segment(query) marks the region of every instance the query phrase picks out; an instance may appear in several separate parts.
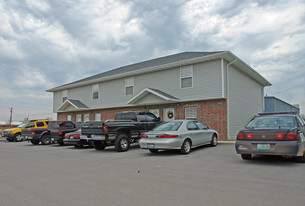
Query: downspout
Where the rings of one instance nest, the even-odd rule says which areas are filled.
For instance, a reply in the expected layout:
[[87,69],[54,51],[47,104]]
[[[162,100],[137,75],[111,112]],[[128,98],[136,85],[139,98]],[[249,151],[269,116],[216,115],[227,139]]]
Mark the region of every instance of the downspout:
[[237,59],[234,59],[233,61],[228,64],[227,64],[226,68],[227,84],[226,92],[227,96],[227,140],[229,140],[230,125],[229,114],[230,116],[229,103],[229,66],[237,61]]

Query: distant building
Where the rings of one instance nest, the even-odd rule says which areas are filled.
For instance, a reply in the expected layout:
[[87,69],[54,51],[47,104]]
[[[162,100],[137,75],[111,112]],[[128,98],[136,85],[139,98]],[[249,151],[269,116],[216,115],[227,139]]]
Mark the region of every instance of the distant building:
[[264,112],[268,112],[266,113],[273,112],[297,112],[299,115],[300,111],[300,110],[298,106],[296,105],[292,105],[284,101],[272,96],[266,96],[264,97],[265,101],[265,108]]

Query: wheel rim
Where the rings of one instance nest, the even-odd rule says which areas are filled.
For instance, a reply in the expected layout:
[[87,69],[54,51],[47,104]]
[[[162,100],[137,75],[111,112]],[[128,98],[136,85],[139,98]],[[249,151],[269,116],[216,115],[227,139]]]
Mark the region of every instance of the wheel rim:
[[190,150],[191,149],[189,141],[186,141],[184,145],[184,149],[186,153],[187,151],[187,154]]
[[214,135],[213,140],[213,145],[216,145],[217,143],[217,139]]
[[128,144],[127,140],[126,139],[122,139],[120,143],[122,149],[123,147],[123,149],[127,148]]

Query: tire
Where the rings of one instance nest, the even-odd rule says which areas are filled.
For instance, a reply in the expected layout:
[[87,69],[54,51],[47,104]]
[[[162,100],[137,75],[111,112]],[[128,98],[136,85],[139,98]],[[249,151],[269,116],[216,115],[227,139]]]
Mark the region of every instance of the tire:
[[244,160],[251,160],[252,156],[252,154],[241,154],[241,158]]
[[93,141],[93,145],[96,150],[104,150],[106,146],[102,141]]
[[118,152],[125,152],[129,150],[130,145],[130,141],[129,137],[125,134],[122,134],[118,135],[114,143],[115,147],[115,150]]
[[303,156],[296,157],[296,160],[301,163],[305,163],[305,153],[303,153]]
[[77,142],[74,146],[76,148],[83,148],[84,145],[82,141],[81,140]]
[[22,141],[21,140],[21,133],[16,133],[15,135],[14,133],[13,140],[13,141],[18,142]]
[[51,140],[47,135],[43,135],[41,138],[41,142],[43,145],[47,145],[51,144]]
[[63,139],[58,139],[57,142],[60,146],[64,146],[65,145]]
[[210,145],[212,147],[216,147],[218,143],[218,139],[216,135],[217,134],[213,134],[212,139]]
[[158,149],[150,149],[148,150],[152,153],[158,153]]
[[186,139],[183,143],[181,147],[180,152],[182,154],[189,154],[191,150],[191,141],[188,139]]
[[14,138],[12,137],[8,137],[7,140],[9,142],[13,142],[14,140]]
[[38,145],[40,141],[36,139],[32,139],[31,142],[33,145]]

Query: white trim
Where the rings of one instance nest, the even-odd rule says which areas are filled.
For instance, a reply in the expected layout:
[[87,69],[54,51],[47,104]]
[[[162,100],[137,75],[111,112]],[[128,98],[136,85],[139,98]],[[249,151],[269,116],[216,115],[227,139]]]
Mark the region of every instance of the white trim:
[[225,95],[225,85],[224,70],[224,60],[225,59],[221,58],[221,71],[222,85],[222,96],[224,99]]
[[146,88],[143,90],[127,102],[127,104],[133,104],[139,100],[146,95],[146,94],[151,93],[167,101],[177,102],[178,101],[177,99],[173,99],[165,96],[154,91],[148,88]]

